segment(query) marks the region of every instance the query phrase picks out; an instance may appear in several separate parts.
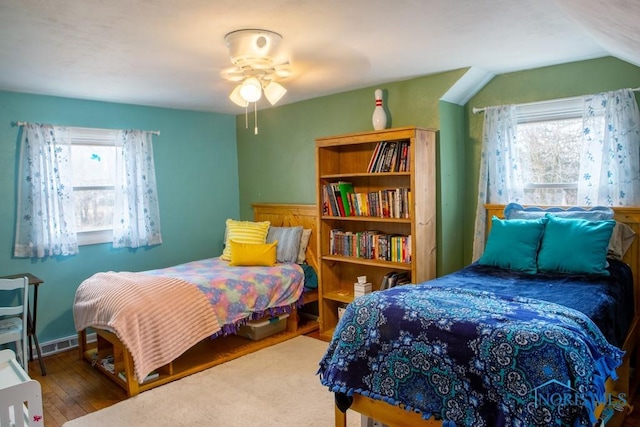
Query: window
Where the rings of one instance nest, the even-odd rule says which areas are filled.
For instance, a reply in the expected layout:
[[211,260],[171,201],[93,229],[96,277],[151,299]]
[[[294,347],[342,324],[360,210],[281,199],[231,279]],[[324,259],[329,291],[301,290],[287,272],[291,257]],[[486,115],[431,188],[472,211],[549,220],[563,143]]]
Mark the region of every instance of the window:
[[579,97],[540,103],[519,105],[516,110],[517,122],[517,144],[522,172],[524,199],[524,204],[547,205],[577,205],[578,181],[579,177],[583,122],[582,115],[582,101]]
[[116,162],[121,148],[115,146],[117,131],[104,129],[70,128],[71,142],[71,162],[73,173],[73,185],[76,225],[78,236],[78,244],[83,245],[110,242],[113,238],[113,220],[115,196]]

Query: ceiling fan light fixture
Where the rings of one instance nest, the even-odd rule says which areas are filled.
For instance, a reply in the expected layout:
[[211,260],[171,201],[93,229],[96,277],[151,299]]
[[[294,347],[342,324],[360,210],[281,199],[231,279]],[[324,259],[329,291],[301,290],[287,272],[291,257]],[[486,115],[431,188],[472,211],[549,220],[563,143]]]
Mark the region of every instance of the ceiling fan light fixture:
[[274,105],[286,94],[287,90],[281,85],[277,83],[272,81],[264,88],[264,92],[265,96],[271,105]]
[[257,78],[253,77],[248,77],[240,86],[240,94],[243,99],[248,102],[257,102],[261,98],[262,94],[262,88],[260,83]]
[[286,78],[291,76],[290,61],[280,52],[279,45],[282,39],[281,35],[272,31],[257,29],[242,29],[225,34],[225,41],[230,53],[230,59],[233,66],[221,71],[220,75],[225,79],[234,82],[236,85],[229,96],[230,100],[240,107],[245,107],[245,127],[248,127],[248,105],[254,103],[255,127],[255,133],[258,134],[257,119],[257,103],[262,97],[262,92],[271,105],[275,105],[288,92],[285,88],[274,81]]
[[248,107],[249,102],[243,99],[240,93],[240,91],[242,86],[243,85],[239,84],[233,90],[229,96],[229,99],[237,105],[244,108]]

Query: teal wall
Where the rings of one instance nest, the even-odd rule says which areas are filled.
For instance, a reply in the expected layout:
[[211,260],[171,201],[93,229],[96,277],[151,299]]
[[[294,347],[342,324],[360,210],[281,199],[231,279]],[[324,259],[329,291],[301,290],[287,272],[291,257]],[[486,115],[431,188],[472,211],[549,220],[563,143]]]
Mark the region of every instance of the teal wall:
[[[438,101],[467,70],[456,70],[448,72],[327,96],[258,111],[259,134],[255,135],[253,131],[253,114],[249,115],[249,129],[245,129],[245,115],[237,116],[238,157],[240,190],[240,213],[245,220],[251,218],[251,204],[259,202],[301,203],[316,204],[315,177],[315,138],[319,137],[372,130],[371,118],[375,104],[374,91],[377,87],[383,89],[385,107],[388,117],[387,127],[417,126],[441,130],[441,123],[446,123],[445,131],[438,136],[438,159],[436,169],[444,162],[448,169],[463,166],[457,163],[463,150],[463,136],[464,110]],[[462,208],[458,179],[452,181],[450,171],[443,182],[438,169],[438,196],[441,201],[438,214],[438,272],[448,272],[461,267],[460,246],[457,242],[441,238],[443,226],[450,229]],[[449,257],[442,256],[442,252],[453,256]]]
[[[98,271],[139,271],[161,267],[221,254],[225,218],[239,216],[239,194],[235,120],[235,116],[198,112],[117,104],[5,92],[0,92],[0,212],[0,274],[31,272],[46,281],[39,291],[38,324],[38,336],[41,343],[75,334],[72,312],[72,304],[77,286],[86,278]],[[15,231],[16,169],[20,128],[11,125],[16,121],[32,122],[81,127],[156,130],[161,132],[160,136],[154,136],[154,152],[163,239],[164,243],[153,248],[133,250],[121,249],[115,250],[108,244],[81,246],[79,255],[68,257],[57,257],[38,260],[12,258]]]
[[[464,208],[464,258],[467,263],[471,261],[475,210],[477,202],[477,192],[480,156],[482,140],[483,114],[472,114],[472,107],[479,107],[532,102],[563,98],[626,88],[640,88],[640,68],[612,57],[603,58],[498,75],[473,97],[466,106],[467,132],[464,158],[466,174],[464,187],[466,188]],[[636,92],[636,98],[640,100],[640,94]]]

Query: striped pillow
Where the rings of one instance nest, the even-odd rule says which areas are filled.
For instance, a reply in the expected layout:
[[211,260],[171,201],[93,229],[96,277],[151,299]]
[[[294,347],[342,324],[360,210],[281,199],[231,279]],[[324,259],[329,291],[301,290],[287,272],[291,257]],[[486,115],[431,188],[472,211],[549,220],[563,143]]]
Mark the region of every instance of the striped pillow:
[[272,243],[277,241],[277,261],[283,263],[295,263],[297,260],[299,252],[301,238],[303,231],[303,226],[297,226],[295,227],[270,227],[267,234],[266,243]]
[[263,244],[265,243],[270,224],[269,221],[258,222],[246,221],[239,221],[231,219],[226,219],[226,230],[225,247],[220,258],[227,261],[231,261],[231,248],[230,241],[232,240],[238,243],[246,243]]

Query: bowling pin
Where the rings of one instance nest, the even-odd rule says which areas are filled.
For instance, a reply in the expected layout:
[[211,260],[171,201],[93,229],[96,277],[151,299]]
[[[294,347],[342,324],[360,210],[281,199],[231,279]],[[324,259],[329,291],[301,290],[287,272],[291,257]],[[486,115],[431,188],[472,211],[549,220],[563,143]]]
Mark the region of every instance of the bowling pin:
[[372,122],[374,130],[381,130],[386,128],[387,119],[385,111],[382,105],[382,89],[375,89],[375,106],[372,118]]

